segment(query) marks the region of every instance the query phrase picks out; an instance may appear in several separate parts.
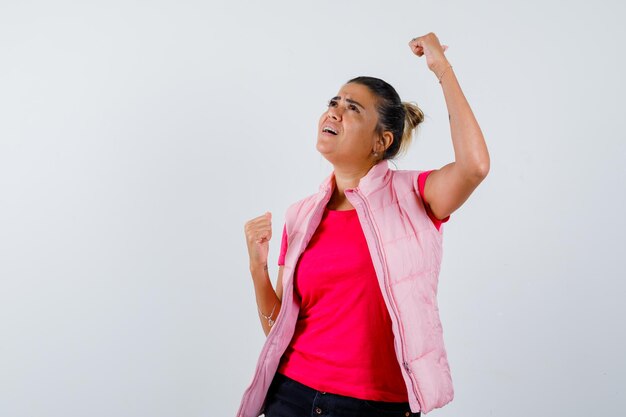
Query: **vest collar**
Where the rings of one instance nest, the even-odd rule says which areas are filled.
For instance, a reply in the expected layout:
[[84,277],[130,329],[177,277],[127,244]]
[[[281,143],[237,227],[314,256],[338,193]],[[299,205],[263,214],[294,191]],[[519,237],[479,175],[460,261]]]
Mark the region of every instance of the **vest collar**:
[[[357,187],[362,194],[367,195],[386,184],[390,180],[391,171],[387,160],[381,160],[368,171],[359,181]],[[335,174],[333,170],[322,183],[319,188],[321,194],[326,195],[331,194],[335,186]]]

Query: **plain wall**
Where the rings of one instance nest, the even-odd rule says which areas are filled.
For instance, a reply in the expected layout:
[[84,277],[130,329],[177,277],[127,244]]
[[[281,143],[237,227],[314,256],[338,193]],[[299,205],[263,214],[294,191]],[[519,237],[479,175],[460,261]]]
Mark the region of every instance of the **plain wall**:
[[284,213],[289,204],[312,193],[333,168],[315,149],[317,121],[327,102],[349,78],[359,75],[379,76],[395,86],[404,101],[416,101],[427,115],[407,156],[395,162],[399,169],[436,169],[454,160],[445,100],[435,75],[408,49],[408,40],[432,31],[449,47],[446,54],[486,138],[491,158],[490,175],[444,227],[444,253],[439,288],[439,305],[455,391],[455,400],[432,416],[620,416],[626,385],[624,235],[626,140],[624,132],[624,7],[622,2],[543,1],[495,2],[408,1],[226,2],[152,1],[47,2],[34,0],[0,2],[0,415],[8,417],[133,416],[234,416],[264,340],[256,309],[243,230],[244,222],[269,210],[274,215],[269,270],[274,281]]

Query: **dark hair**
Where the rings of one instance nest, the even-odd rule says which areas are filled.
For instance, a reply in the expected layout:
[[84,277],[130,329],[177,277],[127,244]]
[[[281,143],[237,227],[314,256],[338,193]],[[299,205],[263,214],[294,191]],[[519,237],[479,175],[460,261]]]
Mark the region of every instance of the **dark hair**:
[[378,114],[378,124],[376,128],[377,133],[382,135],[383,131],[390,131],[393,135],[393,139],[392,143],[385,151],[382,159],[391,159],[406,152],[410,144],[414,130],[424,119],[424,114],[420,108],[414,103],[402,102],[396,90],[389,84],[383,80],[374,77],[364,76],[359,76],[348,81],[348,83],[355,83],[363,85],[369,88],[376,98],[376,106]]

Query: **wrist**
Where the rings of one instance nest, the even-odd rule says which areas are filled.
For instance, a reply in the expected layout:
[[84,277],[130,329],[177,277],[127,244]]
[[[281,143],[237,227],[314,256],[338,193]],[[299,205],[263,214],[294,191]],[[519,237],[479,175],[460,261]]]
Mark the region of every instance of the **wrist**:
[[432,72],[439,78],[439,77],[444,70],[451,65],[449,61],[447,59],[443,59],[433,64],[431,68]]
[[443,68],[443,69],[438,75],[436,74],[439,83],[442,84],[442,80],[447,77],[448,78],[452,77],[454,75],[452,74],[448,74],[452,72],[453,66],[449,64],[449,65]]

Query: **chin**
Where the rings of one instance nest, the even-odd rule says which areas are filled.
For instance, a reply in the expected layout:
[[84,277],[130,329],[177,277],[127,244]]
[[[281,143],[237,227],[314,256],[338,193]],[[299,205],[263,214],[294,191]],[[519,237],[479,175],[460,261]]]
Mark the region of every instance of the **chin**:
[[331,152],[329,152],[329,150],[322,145],[321,147],[319,141],[316,145],[316,149],[319,153],[322,156],[327,160],[330,162],[329,158],[331,158]]
[[327,148],[323,142],[319,140],[321,139],[318,137],[316,144],[316,150],[319,152],[323,154],[325,153],[325,148]]

